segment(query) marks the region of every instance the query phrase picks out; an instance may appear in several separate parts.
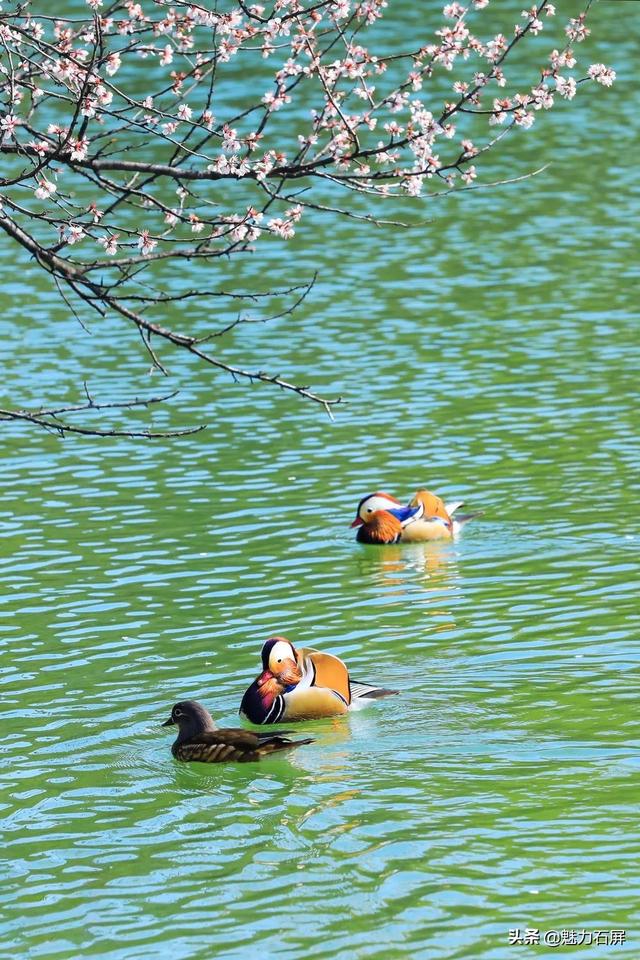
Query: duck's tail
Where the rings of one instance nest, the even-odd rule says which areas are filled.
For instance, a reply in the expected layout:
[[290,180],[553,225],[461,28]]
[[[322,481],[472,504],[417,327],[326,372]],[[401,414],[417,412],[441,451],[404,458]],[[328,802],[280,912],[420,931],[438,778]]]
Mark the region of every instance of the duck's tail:
[[483,515],[483,511],[478,511],[464,515],[459,515],[453,519],[453,535],[459,533],[463,526],[471,520]]
[[290,740],[289,738],[278,735],[260,735],[260,743],[255,752],[260,756],[264,756],[274,752],[290,749],[315,742],[313,738],[309,738],[298,740]]
[[388,696],[397,695],[399,691],[382,688],[366,683],[350,680],[350,690],[351,698],[350,709],[354,710],[362,708],[372,701]]

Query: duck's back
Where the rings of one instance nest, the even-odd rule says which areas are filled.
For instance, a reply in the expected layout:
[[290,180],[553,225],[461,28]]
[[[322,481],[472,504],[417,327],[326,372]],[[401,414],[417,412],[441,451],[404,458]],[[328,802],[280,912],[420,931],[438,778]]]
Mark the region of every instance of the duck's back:
[[300,663],[303,671],[303,678],[302,685],[320,688],[327,688],[336,692],[344,699],[348,706],[351,701],[348,670],[343,661],[336,656],[318,651],[312,648],[304,648],[298,651]]
[[434,517],[438,517],[444,520],[451,525],[451,518],[442,499],[426,489],[421,489],[416,492],[411,502],[412,505],[422,505],[423,509],[423,515],[425,518]]

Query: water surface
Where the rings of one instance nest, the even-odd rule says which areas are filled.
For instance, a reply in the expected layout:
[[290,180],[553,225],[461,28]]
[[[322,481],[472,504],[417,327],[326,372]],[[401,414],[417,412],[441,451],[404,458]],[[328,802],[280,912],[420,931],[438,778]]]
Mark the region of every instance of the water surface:
[[[522,172],[553,160],[545,174],[519,185],[453,197],[426,209],[433,222],[403,234],[320,218],[287,247],[274,245],[243,266],[237,281],[287,283],[320,269],[320,280],[296,316],[235,334],[223,356],[293,377],[349,401],[331,424],[315,407],[265,387],[237,385],[178,356],[168,356],[178,400],[152,417],[156,427],[208,421],[210,430],[172,443],[67,439],[4,425],[0,515],[2,596],[3,864],[2,956],[119,960],[239,958],[487,958],[554,953],[549,947],[508,947],[509,928],[628,930],[625,946],[567,946],[556,952],[573,957],[640,957],[638,644],[637,381],[639,350],[635,232],[637,127],[629,4],[600,3],[595,10],[591,59],[616,66],[619,85],[585,94],[507,145],[492,173]],[[344,719],[299,726],[316,744],[257,766],[179,766],[159,723],[180,697],[202,698],[222,723],[234,724],[241,693],[258,670],[260,645],[273,631],[344,656],[356,677],[399,688],[401,696]],[[78,399],[84,377],[102,400],[165,389],[162,379],[148,376],[137,338],[110,320],[83,334],[36,270],[5,244],[2,265],[3,405]],[[421,484],[485,512],[455,544],[374,549],[356,545],[348,526],[360,496],[380,487],[405,498]]]

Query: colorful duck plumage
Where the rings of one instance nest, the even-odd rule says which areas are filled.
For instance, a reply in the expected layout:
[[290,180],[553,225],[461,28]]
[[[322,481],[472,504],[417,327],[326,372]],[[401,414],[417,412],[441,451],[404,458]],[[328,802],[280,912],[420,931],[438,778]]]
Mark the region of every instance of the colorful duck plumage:
[[351,680],[347,667],[338,657],[309,648],[296,649],[288,639],[279,636],[268,639],[262,650],[263,671],[244,693],[239,712],[256,724],[274,723],[337,716],[358,708],[373,700],[398,692]]
[[452,539],[467,521],[480,514],[476,513],[453,518],[454,513],[464,502],[458,501],[447,504],[439,497],[425,489],[419,489],[407,506],[389,494],[378,492],[364,497],[358,505],[356,518],[350,526],[359,528],[356,538],[359,542],[374,544],[384,544]]
[[175,758],[182,761],[196,761],[214,763],[229,761],[246,762],[259,760],[272,753],[311,743],[314,739],[291,740],[283,735],[262,734],[239,728],[217,728],[210,714],[203,705],[195,701],[183,701],[174,705],[170,717],[161,725],[166,726],[177,724],[179,728],[178,736],[171,748],[172,753]]

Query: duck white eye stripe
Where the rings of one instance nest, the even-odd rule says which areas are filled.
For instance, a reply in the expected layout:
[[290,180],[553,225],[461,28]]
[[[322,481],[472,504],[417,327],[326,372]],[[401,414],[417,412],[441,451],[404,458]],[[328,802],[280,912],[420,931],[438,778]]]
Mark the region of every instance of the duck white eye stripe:
[[279,661],[286,659],[295,659],[291,645],[287,642],[283,641],[278,641],[272,648],[269,658],[270,662],[274,660]]

